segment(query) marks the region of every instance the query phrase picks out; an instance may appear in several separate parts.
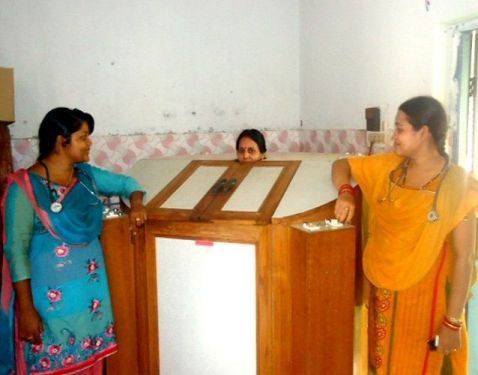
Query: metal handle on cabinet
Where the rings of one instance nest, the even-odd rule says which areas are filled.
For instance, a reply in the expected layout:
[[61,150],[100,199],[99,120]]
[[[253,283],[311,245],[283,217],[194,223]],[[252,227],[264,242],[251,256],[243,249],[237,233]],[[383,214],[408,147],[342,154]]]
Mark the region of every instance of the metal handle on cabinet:
[[212,193],[216,195],[221,193],[226,194],[230,192],[236,185],[237,183],[237,179],[235,178],[228,179],[224,178],[222,178],[215,183],[211,189]]
[[227,179],[223,178],[219,180],[213,185],[212,189],[211,189],[213,194],[219,194],[224,188],[227,182]]
[[223,189],[223,193],[226,194],[232,190],[235,186],[237,183],[237,179],[235,178],[231,178],[226,184]]

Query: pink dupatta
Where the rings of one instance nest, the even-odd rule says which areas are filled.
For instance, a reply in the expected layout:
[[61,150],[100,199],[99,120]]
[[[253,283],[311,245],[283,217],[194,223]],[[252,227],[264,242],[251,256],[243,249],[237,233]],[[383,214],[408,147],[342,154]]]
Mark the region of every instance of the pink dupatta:
[[[11,186],[14,182],[26,193],[35,211],[45,227],[52,236],[56,238],[60,238],[55,232],[50,220],[47,212],[40,207],[37,202],[28,173],[27,169],[21,169],[13,173],[12,173],[7,176],[7,183],[1,202],[1,207],[3,223],[4,223],[2,237],[4,246],[6,245],[7,237],[5,221],[6,217],[6,200],[7,194]],[[12,293],[12,283],[10,271],[5,254],[3,254],[2,271],[2,287],[0,299],[1,307],[7,312]]]

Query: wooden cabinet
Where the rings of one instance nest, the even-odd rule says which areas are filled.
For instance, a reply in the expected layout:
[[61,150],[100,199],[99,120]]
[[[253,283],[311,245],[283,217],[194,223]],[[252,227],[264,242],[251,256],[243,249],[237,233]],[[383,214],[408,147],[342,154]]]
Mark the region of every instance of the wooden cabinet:
[[124,216],[119,218],[105,220],[101,239],[104,250],[105,261],[107,265],[108,276],[115,320],[115,327],[118,343],[118,353],[107,360],[107,370],[109,374],[135,374],[138,368],[138,353],[140,349],[138,337],[136,308],[137,298],[136,294],[135,263],[138,255],[135,251],[135,245],[131,242],[128,217]]
[[[197,222],[206,222],[230,220],[254,223],[267,223],[276,209],[299,165],[300,161],[272,161],[265,163],[239,163],[231,161],[212,160],[196,160],[190,162],[159,194],[154,197],[148,205],[149,217],[154,220],[187,220]],[[232,194],[239,189],[236,197]],[[258,178],[262,184],[258,186]],[[249,188],[256,189],[249,192]],[[258,175],[253,174],[259,171]]]
[[[309,374],[352,374],[357,237],[354,226],[335,228],[325,224],[323,220],[333,218],[333,199],[336,193],[330,181],[330,165],[336,156],[308,154],[305,160],[303,155],[287,155],[293,160],[272,160],[250,164],[242,164],[226,160],[143,160],[129,172],[146,187],[149,219],[144,231],[136,237],[134,255],[119,252],[121,267],[114,266],[114,259],[107,258],[121,350],[122,341],[135,341],[136,347],[130,360],[137,364],[141,374],[181,375],[188,374],[252,375]],[[124,230],[118,233],[118,221],[105,228],[105,236],[114,240],[105,244],[107,255],[111,247],[120,248],[129,240]],[[136,331],[122,334],[122,324],[128,324]],[[229,189],[223,189],[228,181],[234,181]],[[122,361],[113,357],[108,361],[115,367],[114,361]],[[322,224],[318,226],[303,225],[310,222]],[[121,315],[135,316],[135,322]]]

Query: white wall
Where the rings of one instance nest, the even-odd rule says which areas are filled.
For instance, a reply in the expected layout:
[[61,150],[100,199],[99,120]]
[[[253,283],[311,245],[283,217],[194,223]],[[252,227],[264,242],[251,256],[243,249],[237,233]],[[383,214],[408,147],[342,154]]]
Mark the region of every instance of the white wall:
[[396,107],[408,97],[419,94],[432,94],[446,101],[448,58],[451,54],[444,40],[443,23],[478,16],[478,0],[430,0],[430,10],[426,12],[424,0],[129,0],[78,1],[74,0],[0,0],[0,66],[14,67],[16,75],[16,121],[11,130],[14,138],[35,136],[38,124],[47,110],[60,105],[75,106],[90,112],[95,116],[98,126],[94,134],[112,134],[157,133],[220,130],[236,130],[246,127],[277,129],[297,128],[302,121],[303,128],[365,128],[364,109],[369,106],[383,106],[386,123],[392,125]]
[[16,122],[11,128],[12,136],[19,138],[35,135],[40,120],[48,110],[57,106],[77,107],[93,114],[98,124],[95,134],[115,134],[156,133],[239,129],[245,127],[272,128],[297,128],[299,121],[299,21],[297,0],[206,0],[108,0],[88,1],[66,0],[0,0],[0,66],[15,67],[16,101]]
[[382,108],[382,117],[389,126],[393,126],[396,109],[401,102],[415,95],[431,94],[446,102],[446,86],[448,82],[448,58],[451,54],[447,47],[443,23],[452,23],[461,18],[468,18],[478,14],[478,0],[430,0],[430,6],[427,12],[424,0],[301,0],[301,74],[301,117],[305,128],[365,128],[365,107],[378,106]]

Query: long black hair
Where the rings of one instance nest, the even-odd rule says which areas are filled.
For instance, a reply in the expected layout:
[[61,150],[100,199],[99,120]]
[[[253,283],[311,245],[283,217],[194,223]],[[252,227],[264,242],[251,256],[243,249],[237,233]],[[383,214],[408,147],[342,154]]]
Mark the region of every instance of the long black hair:
[[84,122],[86,122],[88,126],[90,135],[94,129],[94,120],[93,116],[78,109],[71,109],[63,107],[59,107],[51,110],[47,113],[40,124],[38,133],[39,147],[39,155],[37,160],[45,159],[54,150],[57,138],[60,135],[65,138],[66,142],[70,143],[72,134],[79,130]]
[[424,125],[428,126],[438,150],[441,155],[446,156],[445,148],[448,126],[446,113],[441,103],[432,97],[428,96],[417,96],[406,101],[400,105],[398,109],[406,114],[410,123],[414,128],[416,130],[420,130]]

